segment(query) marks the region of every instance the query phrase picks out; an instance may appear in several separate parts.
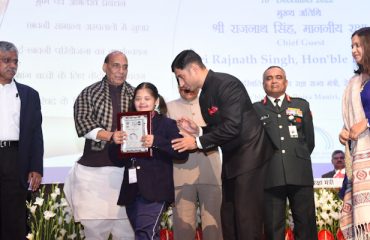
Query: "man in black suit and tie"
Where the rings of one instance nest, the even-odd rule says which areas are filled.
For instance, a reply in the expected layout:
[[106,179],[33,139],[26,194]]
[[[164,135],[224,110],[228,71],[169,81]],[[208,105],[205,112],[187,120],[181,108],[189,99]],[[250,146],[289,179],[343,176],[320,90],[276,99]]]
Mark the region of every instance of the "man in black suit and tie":
[[303,99],[290,97],[285,93],[288,84],[285,72],[280,66],[271,66],[264,71],[263,78],[263,86],[267,96],[260,102],[255,103],[254,106],[263,124],[266,131],[273,142],[277,149],[268,165],[267,176],[265,183],[265,223],[264,228],[267,240],[283,240],[285,231],[285,220],[287,197],[293,214],[294,226],[294,234],[295,240],[313,240],[317,239],[317,235],[314,198],[312,166],[310,156],[314,148],[314,131],[311,112],[307,101]]
[[328,172],[322,175],[322,178],[344,178],[345,174],[345,155],[343,151],[341,150],[336,150],[332,153],[331,157],[331,161],[333,165],[334,169],[334,170]]
[[198,148],[207,151],[220,146],[223,154],[222,171],[222,184],[223,190],[221,212],[223,239],[248,240],[261,239],[263,215],[263,185],[265,177],[265,167],[272,154],[272,145],[264,132],[263,127],[254,109],[243,83],[235,77],[228,74],[214,72],[206,68],[198,54],[191,50],[185,50],[176,56],[171,67],[177,78],[180,87],[192,91],[198,88],[202,89],[199,99],[202,114],[207,126],[199,129],[194,122],[184,117],[178,121],[179,125],[191,135],[184,133],[185,137],[173,140],[174,149],[180,151],[193,150]]
[[14,80],[18,65],[18,50],[11,42],[0,41],[0,239],[8,240],[9,239],[24,240],[26,237],[26,208],[27,188],[36,191],[41,183],[43,171],[43,138],[41,125],[42,120],[39,94],[33,89]]

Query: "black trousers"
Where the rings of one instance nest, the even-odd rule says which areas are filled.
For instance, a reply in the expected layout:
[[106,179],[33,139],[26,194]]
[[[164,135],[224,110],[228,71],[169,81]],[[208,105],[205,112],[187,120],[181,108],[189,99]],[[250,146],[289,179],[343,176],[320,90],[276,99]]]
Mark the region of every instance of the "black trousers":
[[231,179],[223,179],[222,183],[223,192],[223,196],[221,210],[221,217],[223,236],[223,240],[260,240],[262,236],[263,214],[263,203],[265,171],[266,165],[243,174]]
[[27,190],[22,186],[19,175],[18,152],[18,147],[12,147],[10,148],[0,148],[0,240],[24,240],[26,237],[26,204]]
[[317,239],[317,234],[315,208],[313,186],[303,186],[288,185],[284,186],[275,187],[265,190],[265,230],[266,240],[285,240],[285,226],[286,210],[287,198],[289,202],[292,213],[294,224],[294,236],[295,240],[313,240]]

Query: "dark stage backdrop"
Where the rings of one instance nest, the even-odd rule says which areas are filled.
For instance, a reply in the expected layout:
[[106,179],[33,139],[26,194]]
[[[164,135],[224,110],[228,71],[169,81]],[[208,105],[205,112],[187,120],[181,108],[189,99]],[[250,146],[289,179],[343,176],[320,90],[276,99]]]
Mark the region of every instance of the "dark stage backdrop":
[[88,85],[103,78],[102,65],[104,57],[112,50],[120,50],[128,54],[129,70],[128,82],[135,86],[142,81],[154,82],[167,101],[178,97],[176,83],[169,67],[175,55],[182,50],[190,48],[200,53],[209,68],[233,74],[243,81],[253,101],[259,101],[264,95],[261,82],[263,70],[271,65],[280,65],[286,69],[289,82],[288,94],[305,98],[311,103],[316,133],[316,147],[312,156],[317,176],[330,168],[330,154],[335,149],[342,148],[338,142],[338,134],[342,126],[341,113],[341,98],[343,90],[354,69],[354,65],[351,55],[350,36],[356,29],[369,24],[368,10],[370,2],[362,0],[202,0],[52,0],[0,0],[0,39],[14,42],[19,48],[20,65],[16,79],[35,88],[41,95],[44,120],[43,127],[45,138],[45,182],[64,181],[65,174],[81,154],[83,141],[76,136],[72,117],[74,100],[79,92]]

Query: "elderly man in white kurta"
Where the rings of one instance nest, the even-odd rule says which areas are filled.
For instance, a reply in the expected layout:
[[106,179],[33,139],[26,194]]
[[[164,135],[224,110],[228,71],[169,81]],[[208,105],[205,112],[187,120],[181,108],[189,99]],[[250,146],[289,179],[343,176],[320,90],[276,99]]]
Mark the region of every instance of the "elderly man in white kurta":
[[[175,202],[173,222],[174,239],[189,240],[193,240],[195,235],[198,201],[199,199],[200,212],[203,236],[203,240],[218,240],[222,239],[222,235],[220,211],[222,197],[221,188],[221,159],[217,148],[213,151],[205,153],[198,151],[190,154],[188,160],[184,162],[174,161],[174,168]],[[176,120],[182,117],[186,117],[191,119],[199,126],[206,126],[201,114],[198,98],[199,89],[195,91],[191,91],[179,88],[181,98],[167,103],[169,117]]]
[[112,139],[114,134],[117,134],[117,123],[116,119],[117,113],[128,111],[129,105],[133,97],[134,88],[126,82],[128,67],[127,57],[122,52],[114,51],[106,56],[103,66],[103,70],[106,74],[103,79],[89,86],[83,90],[77,98],[74,105],[74,117],[76,129],[78,136],[85,138],[85,146],[83,154],[71,171],[65,183],[64,190],[66,193],[67,199],[73,209],[73,213],[76,221],[81,221],[84,228],[84,233],[87,240],[101,240],[108,239],[110,234],[116,240],[134,240],[134,235],[133,230],[128,220],[125,207],[117,205],[118,196],[120,191],[124,171],[122,162],[113,162],[109,157],[109,152],[108,147]]

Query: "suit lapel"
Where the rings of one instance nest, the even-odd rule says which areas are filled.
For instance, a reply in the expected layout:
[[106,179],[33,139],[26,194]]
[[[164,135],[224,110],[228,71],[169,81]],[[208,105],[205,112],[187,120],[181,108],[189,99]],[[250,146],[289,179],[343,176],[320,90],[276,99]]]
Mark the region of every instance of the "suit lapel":
[[281,108],[283,111],[287,111],[285,110],[290,107],[292,103],[291,101],[291,97],[289,95],[285,94],[285,98],[284,98],[282,103]]
[[202,90],[199,97],[199,103],[201,111],[202,116],[205,121],[208,122],[208,114],[207,109],[208,104],[206,94],[207,96],[207,91],[204,89],[202,89]]
[[25,107],[28,101],[28,95],[26,90],[22,85],[15,82],[19,96],[21,102],[20,113],[20,139],[22,139],[22,138],[21,134],[24,132],[23,129],[24,123],[26,120],[26,112],[25,112],[27,108]]
[[280,113],[284,111],[286,111],[286,110],[290,104],[291,103],[287,101],[286,98],[284,98],[281,106],[281,110]]

